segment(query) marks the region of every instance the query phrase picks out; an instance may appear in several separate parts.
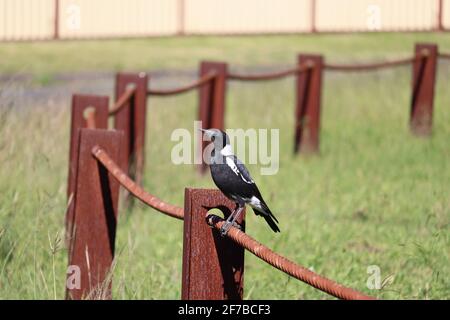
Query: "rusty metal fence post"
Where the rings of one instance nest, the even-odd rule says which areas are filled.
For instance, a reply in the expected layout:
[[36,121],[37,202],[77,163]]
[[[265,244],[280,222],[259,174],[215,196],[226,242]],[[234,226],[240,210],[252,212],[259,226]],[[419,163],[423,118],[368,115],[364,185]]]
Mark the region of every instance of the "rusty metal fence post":
[[124,171],[129,172],[138,184],[142,185],[142,180],[144,163],[146,118],[147,98],[148,75],[142,72],[140,73],[117,73],[116,78],[115,97],[116,101],[125,91],[130,86],[134,86],[136,90],[133,96],[125,105],[122,109],[115,114],[114,123],[115,129],[124,131],[125,135],[123,153],[122,158],[120,162]]
[[322,78],[323,66],[323,57],[319,55],[306,55],[302,54],[298,56],[298,65],[310,67],[306,71],[297,73],[296,94],[295,131],[294,153],[303,152],[318,152],[319,148],[320,113],[321,105]]
[[72,96],[70,140],[69,161],[68,183],[67,188],[67,196],[70,201],[66,216],[66,230],[70,230],[69,221],[72,221],[73,215],[73,197],[75,189],[77,170],[77,160],[79,144],[79,129],[88,127],[86,112],[95,112],[95,126],[99,129],[106,129],[108,125],[108,97],[104,96],[85,95],[75,94]]
[[[77,171],[75,195],[74,211],[69,250],[69,269],[74,272],[68,276],[66,287],[66,299],[111,299],[111,268],[114,256],[114,252],[118,202],[119,184],[113,177],[93,156],[92,151],[95,146],[99,146],[106,151],[115,161],[119,161],[121,132],[102,130],[79,129],[79,146],[77,154]],[[75,277],[79,277],[78,282]]]
[[317,32],[316,23],[316,17],[317,5],[316,0],[310,0],[310,19],[311,23],[310,30],[311,33],[315,33]]
[[[224,196],[219,190],[197,189],[185,188],[185,204],[182,279],[182,299],[195,300],[208,299],[212,300],[235,299],[242,299],[243,295],[244,253],[244,248],[236,244],[230,239],[221,236],[217,230],[209,227],[206,222],[208,210],[218,208],[223,212],[225,217],[235,209],[235,204]],[[238,222],[244,227],[244,212]]]
[[[226,88],[227,70],[228,68],[226,63],[202,61],[200,65],[199,75],[200,79],[208,74],[216,74],[213,80],[201,86],[199,90],[199,120],[201,121],[203,129],[214,128],[224,130],[225,99],[226,97]],[[207,142],[202,141],[202,136],[200,136],[201,156],[207,144]],[[207,170],[207,166],[202,157],[202,163],[200,167],[200,172],[203,173]]]
[[437,22],[436,31],[445,31],[444,22],[443,24],[444,13],[443,8],[444,10],[444,0],[438,0],[438,5]]
[[413,133],[420,136],[427,136],[431,134],[432,128],[432,122],[435,84],[436,74],[436,68],[438,53],[438,47],[434,44],[416,44],[415,49],[415,61],[413,64],[412,97],[410,115],[410,126]]
[[54,18],[53,25],[54,29],[53,32],[53,39],[55,40],[59,39],[60,35],[59,28],[60,22],[59,24],[60,16],[60,0],[54,0]]

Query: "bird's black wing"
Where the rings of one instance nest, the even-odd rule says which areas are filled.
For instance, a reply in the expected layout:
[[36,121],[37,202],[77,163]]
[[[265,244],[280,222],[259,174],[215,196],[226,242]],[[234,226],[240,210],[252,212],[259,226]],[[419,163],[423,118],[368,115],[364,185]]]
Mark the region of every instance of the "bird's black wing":
[[265,207],[267,207],[266,203],[262,197],[260,192],[258,188],[244,164],[234,155],[233,156],[229,156],[233,161],[236,166],[237,171],[236,169],[235,173],[245,182],[249,185],[249,189],[251,190],[251,195],[248,197],[254,196],[260,200]]
[[278,222],[277,218],[274,216],[265,202],[257,186],[251,177],[249,172],[243,163],[234,155],[230,156],[225,157],[229,159],[230,163],[227,164],[231,167],[232,164],[230,160],[235,164],[235,168],[230,168],[248,185],[247,192],[247,198],[256,197],[260,202],[260,208],[253,206],[252,207],[255,213],[255,214],[263,216],[274,232],[280,232],[280,230],[274,221]]
[[243,163],[234,155],[233,155],[229,157],[231,157],[233,161],[236,165],[238,172],[238,174],[241,178],[245,182],[249,184],[254,184],[254,182],[247,169]]

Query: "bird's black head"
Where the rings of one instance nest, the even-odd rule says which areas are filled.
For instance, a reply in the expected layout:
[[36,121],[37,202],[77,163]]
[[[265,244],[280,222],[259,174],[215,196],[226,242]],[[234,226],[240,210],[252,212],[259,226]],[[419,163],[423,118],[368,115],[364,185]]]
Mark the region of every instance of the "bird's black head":
[[215,149],[217,149],[222,150],[225,146],[230,144],[230,141],[228,136],[224,131],[217,129],[211,128],[213,129],[199,129],[204,133],[204,137],[208,140],[214,143]]

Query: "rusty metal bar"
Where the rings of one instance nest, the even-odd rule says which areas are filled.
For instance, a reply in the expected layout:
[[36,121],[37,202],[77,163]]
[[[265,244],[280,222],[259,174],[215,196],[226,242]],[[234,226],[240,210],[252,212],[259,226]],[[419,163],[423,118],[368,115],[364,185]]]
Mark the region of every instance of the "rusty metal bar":
[[54,34],[53,36],[55,40],[58,39],[59,39],[59,19],[60,1],[58,0],[54,0]]
[[97,147],[92,150],[94,156],[110,173],[117,181],[133,195],[141,201],[158,211],[175,218],[183,220],[184,212],[183,208],[167,203],[160,199],[148,193],[127,175],[108,154],[105,150],[100,147]]
[[444,0],[438,0],[438,4],[437,21],[437,31],[444,31],[443,16],[443,14]]
[[439,53],[438,56],[439,54],[439,58],[446,59],[450,59],[450,53]]
[[[69,166],[67,192],[67,197],[70,199],[74,195],[75,190],[77,171],[77,154],[79,146],[79,137],[78,130],[82,128],[87,128],[89,125],[88,121],[85,116],[87,112],[90,113],[95,112],[95,126],[99,129],[106,129],[108,125],[108,96],[99,96],[74,94],[72,97],[72,101],[70,138],[69,161]],[[67,210],[66,219],[66,229],[69,235],[71,231],[71,227],[70,223],[73,219],[73,201],[71,201]]]
[[[243,299],[244,249],[226,237],[222,237],[219,231],[211,228],[205,222],[208,211],[213,208],[218,208],[227,216],[234,210],[236,205],[222,194],[219,190],[193,189],[186,188],[185,193],[185,208],[182,275],[182,299],[191,300],[208,300]],[[244,213],[238,222],[244,228]]]
[[[245,233],[234,227],[232,227],[226,236],[259,258],[272,266],[305,283],[331,295],[338,298],[348,300],[372,300],[376,298],[368,296],[351,288],[346,287],[335,282],[327,278],[317,274],[301,266],[278,254],[252,238]],[[207,216],[206,220],[218,233],[224,222],[224,220],[214,214]]]
[[79,282],[80,286],[72,286],[67,282],[66,299],[111,299],[111,266],[114,258],[119,186],[118,182],[108,172],[92,155],[92,149],[96,146],[103,147],[113,159],[118,161],[120,154],[120,144],[116,143],[122,139],[122,133],[117,131],[79,129],[79,147],[77,155],[77,172],[74,205],[73,228],[70,235],[69,258],[69,266],[78,270]]
[[[200,65],[199,77],[202,78],[206,75],[211,74],[215,74],[215,76],[212,80],[200,87],[199,94],[199,119],[201,122],[202,128],[206,129],[211,128],[216,128],[224,131],[224,122],[225,102],[226,92],[227,64],[218,62],[202,61]],[[202,162],[199,169],[201,173],[205,173],[207,168],[208,167],[201,156]],[[200,134],[200,144],[201,148],[200,152],[202,156],[204,150],[207,145],[207,142],[203,141]]]
[[322,79],[323,61],[323,57],[319,55],[305,55],[301,54],[298,58],[298,66],[308,66],[310,70],[298,74],[297,79],[295,125],[295,130],[294,153],[302,152],[313,153],[318,152],[319,148],[320,115],[321,103]]
[[286,77],[288,76],[295,75],[301,72],[305,72],[307,69],[307,67],[296,67],[287,70],[269,73],[256,75],[249,75],[232,73],[228,73],[227,75],[227,79],[231,80],[248,81],[261,81],[281,79]]
[[96,129],[96,114],[95,110],[89,110],[86,114],[86,116],[87,128],[92,129]]
[[315,33],[317,32],[316,25],[316,11],[317,7],[316,0],[310,0],[310,10],[311,27],[310,29],[311,33]]
[[381,62],[369,64],[345,65],[333,64],[325,63],[323,66],[324,69],[331,71],[354,72],[362,71],[361,72],[386,68],[401,66],[410,64],[415,62],[417,57],[413,57],[411,58],[407,58],[390,61]]
[[427,136],[431,134],[432,128],[432,122],[435,84],[436,74],[436,68],[438,52],[438,47],[434,44],[416,44],[415,50],[415,54],[417,58],[412,69],[413,74],[412,87],[412,93],[410,119],[410,127],[413,133],[420,136]]
[[118,73],[116,76],[116,102],[130,86],[135,88],[135,92],[132,96],[132,98],[127,100],[121,108],[115,115],[115,128],[118,130],[123,130],[125,134],[125,139],[121,164],[122,168],[125,172],[129,172],[138,184],[142,184],[142,180],[144,163],[146,118],[148,75],[143,73]]
[[216,74],[210,73],[212,74],[208,74],[204,75],[198,80],[191,84],[181,87],[173,89],[160,90],[150,89],[147,91],[147,95],[163,96],[167,96],[180,94],[185,93],[194,89],[198,88],[214,79],[215,75]]
[[125,89],[125,90],[117,100],[114,104],[109,111],[109,116],[114,115],[122,109],[129,101],[135,93],[137,88],[133,87],[129,87]]

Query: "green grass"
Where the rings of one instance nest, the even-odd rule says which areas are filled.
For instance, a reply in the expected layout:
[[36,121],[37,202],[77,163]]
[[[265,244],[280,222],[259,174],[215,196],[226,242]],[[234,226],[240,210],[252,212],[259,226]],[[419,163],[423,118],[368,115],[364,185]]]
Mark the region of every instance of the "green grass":
[[[449,235],[450,201],[450,93],[448,89],[450,64],[440,63],[436,94],[433,134],[430,139],[416,138],[409,133],[410,68],[355,75],[325,74],[320,156],[294,157],[292,153],[294,91],[292,79],[255,84],[231,84],[228,89],[226,123],[232,128],[280,128],[280,170],[276,176],[260,176],[258,166],[250,165],[250,170],[272,210],[280,220],[281,234],[275,236],[261,219],[250,213],[247,218],[247,233],[283,255],[332,279],[380,298],[446,299],[450,298]],[[61,245],[55,253],[55,238],[63,233],[69,134],[69,97],[65,106],[28,106],[23,112],[15,111],[15,102],[2,99],[2,111],[0,121],[0,298],[48,299],[63,298],[68,251]],[[298,51],[326,52],[329,60],[342,61],[400,56],[411,53],[413,42],[419,40],[435,41],[450,52],[450,35],[424,34],[376,35],[296,36],[157,39],[121,41],[8,44],[0,48],[0,55],[11,54],[10,65],[1,64],[2,72],[17,72],[26,52],[30,67],[25,70],[37,75],[87,70],[178,68],[195,69],[200,58],[225,59],[241,65],[288,64]],[[113,281],[114,297],[122,299],[176,299],[180,298],[182,251],[182,222],[164,216],[149,208],[138,205],[131,212],[121,211],[117,240],[117,261]],[[210,177],[199,177],[191,166],[174,166],[170,161],[172,130],[181,127],[191,129],[196,113],[196,93],[170,98],[151,98],[147,135],[147,159],[144,183],[145,189],[171,203],[183,205],[184,187],[213,187]],[[246,253],[245,298],[262,299],[329,299],[326,295],[284,274]],[[369,290],[366,286],[369,265],[379,265],[384,285],[382,290]],[[135,50],[139,46],[146,54],[140,56]]]
[[285,36],[273,35],[269,36],[185,37],[175,37],[125,40],[77,41],[14,43],[5,43],[0,46],[0,73],[30,73],[46,83],[51,76],[62,72],[91,71],[171,69],[196,69],[200,60],[207,59],[227,61],[232,65],[290,64],[296,62],[296,55],[301,52],[313,52],[325,54],[331,61],[345,61],[371,58],[402,57],[412,54],[414,42],[434,42],[439,44],[442,50],[450,51],[450,34],[446,33],[378,33],[376,34],[357,34],[291,35]]

